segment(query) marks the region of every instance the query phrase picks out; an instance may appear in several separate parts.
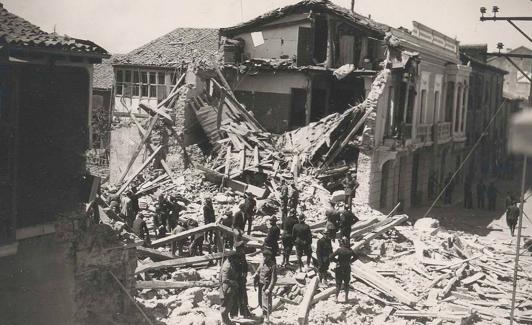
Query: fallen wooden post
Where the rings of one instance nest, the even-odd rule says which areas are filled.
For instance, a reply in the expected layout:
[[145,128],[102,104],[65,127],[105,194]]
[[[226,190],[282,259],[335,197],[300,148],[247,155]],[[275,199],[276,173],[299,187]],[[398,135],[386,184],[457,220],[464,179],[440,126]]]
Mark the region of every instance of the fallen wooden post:
[[182,289],[198,287],[208,287],[213,288],[219,286],[219,282],[209,281],[164,281],[155,280],[151,281],[136,281],[136,289]]
[[439,296],[440,299],[442,299],[447,296],[447,295],[452,289],[458,281],[459,279],[459,278],[455,276],[456,277],[451,278],[447,284],[440,293]]
[[335,287],[331,287],[324,290],[315,296],[312,301],[312,304],[315,304],[320,301],[326,299],[334,293],[336,292],[336,288]]
[[443,266],[439,267],[434,269],[434,271],[439,271],[448,268],[452,268],[457,266],[461,266],[462,264],[476,259],[481,257],[482,255],[480,254],[478,255],[477,255],[468,259],[462,260],[458,262]]
[[154,261],[160,261],[173,259],[176,258],[169,253],[167,252],[161,252],[155,249],[154,249],[141,246],[137,248],[137,255],[141,257],[148,257],[152,259]]
[[352,267],[353,275],[357,278],[361,280],[369,285],[390,296],[394,298],[398,301],[404,304],[413,307],[417,302],[417,298],[404,290],[394,282],[390,280],[383,277],[372,270],[368,269],[362,262],[356,260]]
[[143,169],[147,167],[147,166],[154,158],[159,152],[162,148],[162,146],[158,146],[154,151],[144,162],[130,177],[125,183],[123,183],[119,190],[114,194],[119,195],[129,186],[129,185]]
[[307,324],[307,320],[313,297],[318,285],[319,279],[318,277],[314,277],[307,286],[305,293],[301,302],[299,306],[298,317],[298,321],[299,325],[303,325]]
[[389,223],[374,232],[375,233],[368,234],[360,241],[356,242],[352,249],[356,251],[360,249],[367,243],[380,235],[390,229],[404,222],[408,219],[408,216],[404,215],[394,217],[395,219]]
[[159,262],[155,262],[137,266],[135,273],[136,274],[142,273],[147,271],[161,269],[171,267],[178,267],[190,265],[207,262],[220,259],[223,257],[227,257],[236,253],[233,251],[227,251],[223,252],[192,257],[180,258]]
[[185,239],[192,235],[199,233],[203,233],[212,229],[216,229],[216,224],[212,223],[208,224],[197,227],[175,234],[166,237],[153,241],[152,240],[151,246],[154,247],[161,246],[178,240]]
[[465,285],[468,285],[477,281],[483,278],[486,275],[482,272],[478,272],[473,275],[462,280],[461,283]]

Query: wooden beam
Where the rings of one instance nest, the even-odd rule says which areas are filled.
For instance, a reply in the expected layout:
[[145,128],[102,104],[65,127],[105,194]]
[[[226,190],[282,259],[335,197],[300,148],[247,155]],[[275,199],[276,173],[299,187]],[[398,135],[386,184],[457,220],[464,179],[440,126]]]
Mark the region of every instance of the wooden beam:
[[324,290],[315,296],[312,301],[312,304],[314,304],[322,300],[326,299],[334,293],[336,292],[336,288],[335,287],[331,287]]
[[141,103],[140,102],[139,107],[149,113],[153,113],[154,115],[158,115],[157,114],[164,118],[164,120],[165,120],[171,124],[175,123],[174,122],[169,114],[165,112],[158,108],[153,108],[143,103]]
[[181,289],[201,287],[207,287],[212,288],[220,286],[219,282],[209,281],[164,281],[154,280],[152,281],[136,281],[136,289],[140,290],[145,289]]
[[141,246],[137,248],[137,255],[143,257],[148,257],[155,261],[169,260],[175,258],[169,253],[165,252],[161,252],[155,249],[154,249]]
[[123,183],[121,187],[116,194],[120,195],[138,175],[154,158],[159,152],[162,148],[162,146],[158,146],[155,150],[145,161],[130,177],[125,183]]
[[355,244],[352,249],[356,251],[360,249],[367,243],[380,235],[386,231],[404,222],[408,219],[408,215],[401,215],[393,218],[396,219],[375,231],[374,233],[368,234],[360,241],[356,243]]
[[208,224],[197,227],[181,232],[177,234],[170,235],[166,237],[153,241],[151,244],[152,247],[156,247],[160,246],[179,240],[185,239],[192,235],[198,234],[199,233],[203,233],[207,231],[212,230],[216,228],[216,224],[212,223],[211,223],[209,224]]
[[227,251],[223,252],[192,257],[180,258],[159,262],[155,262],[137,266],[135,274],[146,272],[152,270],[162,269],[171,267],[175,268],[185,266],[217,260],[223,258],[233,255],[236,252],[232,251]]
[[310,282],[307,286],[303,298],[299,306],[298,317],[298,324],[303,325],[307,324],[308,315],[313,299],[315,292],[318,286],[319,279],[316,275]]

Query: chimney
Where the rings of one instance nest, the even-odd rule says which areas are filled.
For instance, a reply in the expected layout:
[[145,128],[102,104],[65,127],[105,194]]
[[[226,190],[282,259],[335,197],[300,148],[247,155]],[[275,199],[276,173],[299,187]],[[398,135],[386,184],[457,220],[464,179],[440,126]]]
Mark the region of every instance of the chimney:
[[354,14],[354,10],[355,0],[351,0],[351,12],[353,12]]

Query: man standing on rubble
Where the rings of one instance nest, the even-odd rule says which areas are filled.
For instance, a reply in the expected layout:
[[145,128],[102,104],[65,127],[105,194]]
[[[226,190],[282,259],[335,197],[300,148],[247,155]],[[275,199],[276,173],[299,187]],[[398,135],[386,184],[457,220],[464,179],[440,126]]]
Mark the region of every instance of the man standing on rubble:
[[312,246],[311,248],[312,241],[312,237],[311,230],[308,224],[305,223],[305,215],[300,213],[299,218],[299,222],[293,226],[292,235],[296,249],[298,263],[300,271],[302,271],[303,265],[302,260],[302,256],[306,254],[307,260],[307,268],[309,268],[312,257]]
[[511,205],[507,208],[506,214],[506,218],[507,224],[510,230],[511,236],[514,237],[515,228],[519,217],[520,211],[521,210],[517,207],[517,203],[516,201],[512,201]]
[[359,220],[352,211],[346,210],[348,209],[343,209],[340,214],[340,233],[341,237],[345,237],[350,238],[351,232],[351,228],[355,223],[359,221]]
[[139,212],[133,222],[132,228],[133,232],[141,239],[144,240],[144,245],[142,245],[146,247],[149,246],[150,242],[150,236],[148,228],[144,219],[144,215],[143,214]]
[[341,238],[340,244],[341,246],[331,255],[330,260],[336,263],[335,273],[336,287],[336,301],[338,302],[339,294],[343,286],[345,290],[345,302],[348,302],[348,297],[351,274],[351,265],[357,258],[356,254],[350,247],[349,238]]
[[282,237],[283,249],[283,260],[282,265],[287,266],[289,263],[289,258],[291,254],[294,243],[293,232],[294,226],[299,222],[295,216],[295,209],[292,209],[289,214],[283,225],[283,233]]
[[255,212],[256,212],[256,202],[252,193],[248,192],[245,193],[244,207],[244,211],[245,221],[248,225],[247,234],[249,235],[251,234],[252,224]]
[[248,305],[248,300],[246,284],[247,284],[247,276],[249,268],[245,255],[245,245],[243,241],[239,241],[235,243],[235,257],[236,255],[238,260],[237,267],[237,278],[238,286],[237,303],[233,308],[231,312],[231,316],[237,316],[238,312],[239,312],[241,316],[248,319],[252,318]]
[[285,180],[283,178],[281,181],[280,197],[281,203],[281,213],[282,211],[281,223],[284,223],[287,217],[288,212],[289,194],[289,190]]
[[120,206],[121,206],[120,215],[126,222],[130,227],[132,226],[134,219],[136,215],[134,212],[132,200],[131,198],[133,195],[131,191],[129,191],[124,195],[122,196]]
[[233,310],[235,306],[237,301],[239,282],[239,261],[240,257],[235,254],[228,257],[223,263],[221,271],[221,286],[220,291],[221,305],[221,309],[222,324],[233,324],[229,317],[229,313]]
[[[350,212],[352,209],[352,198],[355,196],[357,188],[358,188],[359,184],[352,176],[351,173],[347,172],[345,178],[342,183],[344,187],[345,195],[345,209],[349,210]],[[356,178],[356,173],[355,176]]]
[[[197,256],[202,255],[203,242],[204,236],[200,234],[196,234],[190,236],[189,255],[192,256]],[[196,228],[199,226],[198,222],[190,218],[187,222],[187,230],[194,229],[192,228]]]
[[297,207],[299,203],[299,191],[296,186],[294,181],[294,183],[291,184],[292,190],[290,198],[290,209],[297,209]]
[[[215,222],[215,214],[212,202],[212,200],[210,197],[206,197],[204,201],[203,210],[204,223],[205,225],[210,224]],[[212,230],[208,230],[210,231],[205,232],[205,241],[207,241],[209,245],[210,246],[217,243],[214,242],[215,235],[214,237],[214,231]]]
[[245,206],[243,203],[239,205],[239,208],[237,212],[233,215],[233,219],[232,228],[238,230],[240,234],[244,233],[245,229],[245,221],[246,223],[245,214]]
[[279,247],[280,229],[276,224],[277,220],[278,219],[274,216],[273,215],[270,219],[270,228],[268,229],[268,233],[264,241],[264,245],[270,247],[273,255],[274,257],[278,255]]
[[330,208],[325,211],[327,221],[325,227],[327,232],[331,234],[331,239],[335,241],[336,235],[337,231],[338,233],[339,223],[339,214],[337,210],[333,208]]
[[[217,222],[217,223],[232,229],[233,225],[233,220],[234,220],[232,211],[231,210],[227,210],[223,215]],[[234,235],[223,234],[224,243],[224,247],[228,248],[232,248],[233,247],[234,239]]]
[[269,247],[264,247],[263,251],[263,255],[264,259],[257,271],[255,275],[255,281],[258,286],[258,298],[259,306],[262,307],[263,314],[266,319],[266,323],[269,323],[269,317],[271,313],[272,305],[272,292],[274,287],[277,280],[277,273],[275,256]]
[[318,264],[318,271],[320,282],[324,283],[327,279],[328,272],[330,264],[330,257],[333,253],[332,244],[331,240],[335,234],[328,231],[326,231],[323,235],[317,242],[317,247],[316,252]]

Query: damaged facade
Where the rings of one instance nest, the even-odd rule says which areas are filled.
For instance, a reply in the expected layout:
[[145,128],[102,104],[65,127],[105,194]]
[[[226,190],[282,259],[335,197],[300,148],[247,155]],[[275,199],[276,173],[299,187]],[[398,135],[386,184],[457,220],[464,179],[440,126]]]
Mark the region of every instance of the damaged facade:
[[[252,20],[233,27],[219,29],[223,39],[223,46],[225,68],[224,72],[238,100],[253,112],[258,121],[269,131],[278,134],[306,125],[332,113],[345,111],[349,107],[362,102],[368,93],[372,80],[381,68],[379,64],[384,58],[384,49],[381,42],[388,27],[328,2],[312,0],[308,0],[264,14]],[[341,67],[339,78],[334,76],[334,71]]]
[[[2,322],[8,324],[104,324],[102,320],[95,320],[91,313],[120,318],[132,305],[127,301],[127,296],[104,270],[112,270],[126,287],[132,289],[132,271],[137,263],[134,249],[125,249],[115,232],[105,225],[94,225],[87,222],[83,203],[88,201],[91,184],[84,186],[85,166],[85,152],[90,146],[90,132],[93,64],[109,56],[104,49],[89,41],[44,32],[38,27],[8,11],[0,3],[0,152],[0,270],[0,303],[3,307]],[[95,286],[107,287],[112,303],[107,303]]]
[[371,169],[369,180],[370,186],[369,204],[376,208],[392,208],[396,202],[401,202],[404,209],[423,204],[434,198],[449,173],[457,169],[464,156],[464,145],[466,138],[467,112],[470,67],[462,65],[459,59],[459,42],[417,22],[414,22],[412,32],[404,29],[392,29],[389,42],[396,42],[390,49],[391,78],[380,100],[373,125],[368,124],[375,136],[367,143],[369,150],[363,151],[368,159],[363,160],[370,165],[358,167]]

